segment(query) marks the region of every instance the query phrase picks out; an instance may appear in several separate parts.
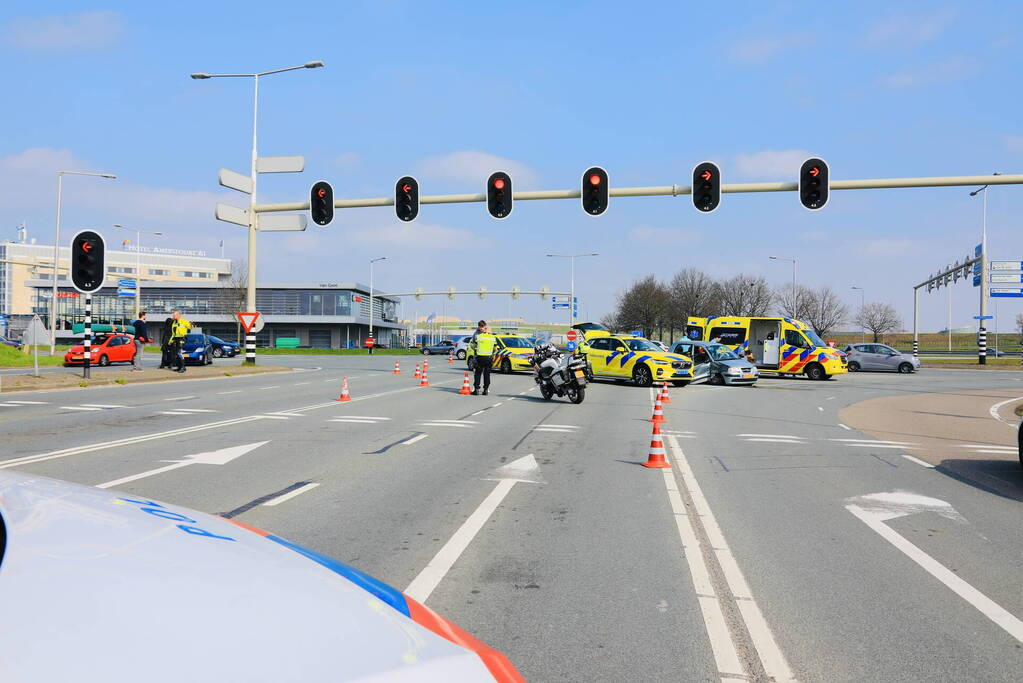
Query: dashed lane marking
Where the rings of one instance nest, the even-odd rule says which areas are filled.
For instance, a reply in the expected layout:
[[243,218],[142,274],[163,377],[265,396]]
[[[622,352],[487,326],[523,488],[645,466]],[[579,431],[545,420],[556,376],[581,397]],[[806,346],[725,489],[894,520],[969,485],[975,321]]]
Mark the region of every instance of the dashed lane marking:
[[123,408],[127,407],[122,405],[104,404],[79,404],[83,407],[89,408],[108,409],[117,409]]
[[76,406],[62,406],[61,409],[64,410],[87,411],[96,411],[103,410],[100,408],[92,407]]
[[294,498],[319,486],[319,483],[311,482],[291,491],[262,503],[263,506],[275,506]]
[[470,424],[454,422],[424,422],[419,424],[420,426],[433,427],[453,427],[470,429],[473,428],[474,424]]
[[411,445],[423,439],[427,438],[430,435],[426,433],[421,433],[406,440],[402,442],[401,441],[402,445]]
[[48,405],[49,402],[38,401],[16,400],[7,400],[3,405]]
[[175,401],[193,399],[197,396],[177,396],[175,397],[170,397],[161,400],[168,401]]
[[914,463],[926,468],[935,468],[935,465],[926,462],[920,459],[908,454],[903,454],[902,457],[907,460]]
[[233,390],[231,391],[217,392],[217,395],[227,395],[232,394],[241,393],[241,390]]
[[842,423],[838,423],[838,426],[846,430],[851,431],[851,428],[848,426]]

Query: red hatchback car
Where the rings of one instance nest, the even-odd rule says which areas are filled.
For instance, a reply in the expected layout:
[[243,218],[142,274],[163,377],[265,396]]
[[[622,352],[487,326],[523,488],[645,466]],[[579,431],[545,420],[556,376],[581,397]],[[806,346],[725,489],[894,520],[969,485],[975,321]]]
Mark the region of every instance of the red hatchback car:
[[[91,363],[102,366],[107,366],[114,362],[132,362],[136,351],[133,336],[121,334],[111,334],[107,335],[98,335],[93,338],[91,346]],[[79,344],[69,348],[64,357],[64,366],[83,364],[84,360],[84,344]]]

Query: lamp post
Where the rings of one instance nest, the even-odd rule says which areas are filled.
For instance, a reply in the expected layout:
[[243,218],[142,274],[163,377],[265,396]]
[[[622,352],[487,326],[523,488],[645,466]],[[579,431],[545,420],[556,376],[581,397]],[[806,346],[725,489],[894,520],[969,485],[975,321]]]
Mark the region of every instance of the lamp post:
[[[388,257],[380,257],[369,260],[370,276],[370,293],[369,330],[369,338],[373,338],[374,297],[374,263],[379,261],[386,260]],[[373,350],[373,346],[369,346],[369,354],[372,354]]]
[[162,236],[164,233],[157,231],[147,231],[129,227],[119,224],[114,224],[113,227],[136,233],[136,240],[135,244],[136,252],[136,269],[134,307],[134,318],[138,319],[140,312],[141,269],[141,234],[157,236]]
[[[251,188],[248,217],[247,281],[246,306],[248,311],[256,311],[256,247],[258,227],[258,221],[255,209],[257,197],[257,136],[259,81],[260,77],[296,70],[323,67],[323,61],[311,61],[302,65],[255,73],[222,74],[198,73],[191,73],[191,79],[201,80],[215,78],[252,78],[254,86],[253,97],[253,118],[251,160],[250,172]],[[255,334],[246,333],[246,363],[255,363]]]
[[52,285],[50,309],[51,340],[50,351],[52,357],[55,353],[56,324],[57,314],[58,263],[61,223],[62,189],[62,183],[64,175],[92,176],[109,179],[115,179],[117,175],[109,173],[69,171],[60,170],[56,172],[58,177],[54,248]]
[[779,261],[787,261],[792,263],[792,288],[793,306],[795,305],[796,295],[796,267],[797,259],[794,257],[789,257],[769,256],[769,259]]
[[[980,262],[980,314],[978,320],[978,364],[986,364],[986,350],[987,350],[985,321],[987,313],[988,282],[987,239],[986,221],[987,211],[987,192],[990,185],[985,185],[969,193],[972,198],[982,193],[982,226]],[[992,175],[1001,175],[998,171]]]
[[862,320],[863,310],[865,306],[865,302],[864,289],[859,286],[852,286],[851,289],[855,290],[859,290],[861,295],[861,307],[860,311],[861,323],[861,341],[865,341],[865,328]]
[[574,268],[574,263],[576,258],[591,256],[599,256],[599,253],[581,253],[579,254],[546,254],[547,257],[558,258],[566,258],[570,259],[571,265],[571,278],[570,299],[568,308],[569,312],[569,328],[571,328],[575,317],[575,307]]

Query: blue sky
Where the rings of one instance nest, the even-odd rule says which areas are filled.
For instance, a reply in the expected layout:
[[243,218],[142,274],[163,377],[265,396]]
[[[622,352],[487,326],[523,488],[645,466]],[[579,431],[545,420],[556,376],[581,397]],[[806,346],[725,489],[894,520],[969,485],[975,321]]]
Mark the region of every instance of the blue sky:
[[[73,177],[65,182],[64,229],[124,223],[166,232],[160,246],[217,250],[223,236],[229,257],[244,256],[244,230],[212,219],[215,201],[243,204],[243,196],[217,187],[218,167],[247,171],[251,129],[251,81],[188,79],[191,71],[250,72],[323,59],[327,67],[267,77],[261,87],[260,154],[304,154],[304,174],[261,176],[260,201],[299,201],[315,180],[330,180],[338,197],[386,197],[404,172],[418,176],[424,194],[482,191],[486,176],[498,167],[512,172],[517,189],[574,189],[584,168],[602,164],[618,186],[686,184],[693,164],[715,159],[727,181],[794,180],[800,160],[812,154],[829,160],[833,179],[1010,172],[1023,169],[1020,79],[1023,7],[1015,3],[728,3],[422,3],[397,1],[331,3],[50,3],[6,2],[0,12],[0,55],[6,63],[0,141],[0,237],[12,237],[22,219],[41,242],[52,241],[56,169],[115,171],[115,182]],[[727,195],[714,215],[697,214],[688,197],[620,198],[598,219],[585,216],[575,201],[519,202],[509,220],[494,221],[480,204],[424,206],[416,223],[400,224],[390,208],[344,210],[330,227],[261,236],[260,280],[311,281],[368,280],[368,258],[385,255],[376,282],[391,290],[568,286],[568,263],[543,257],[546,252],[600,252],[601,257],[578,261],[577,290],[591,318],[612,308],[615,293],[649,272],[668,279],[680,267],[697,266],[723,278],[743,270],[782,285],[790,276],[789,266],[768,260],[769,254],[798,257],[801,283],[831,286],[852,305],[860,299],[852,284],[865,286],[868,300],[889,301],[911,322],[912,284],[973,248],[979,233],[981,203],[964,188],[834,192],[826,209],[811,214],[800,207],[794,193]],[[1023,188],[1003,187],[990,191],[988,222],[992,258],[1023,258],[1020,218]],[[496,298],[448,303],[447,312],[469,317],[507,315],[510,302]],[[961,284],[953,294],[954,325],[966,325],[976,313],[977,291]],[[945,326],[945,292],[923,296],[922,323],[929,330]],[[549,304],[523,298],[510,309],[531,319],[554,319]],[[1023,305],[1004,299],[998,306],[1003,331]],[[421,314],[441,307],[419,302]]]

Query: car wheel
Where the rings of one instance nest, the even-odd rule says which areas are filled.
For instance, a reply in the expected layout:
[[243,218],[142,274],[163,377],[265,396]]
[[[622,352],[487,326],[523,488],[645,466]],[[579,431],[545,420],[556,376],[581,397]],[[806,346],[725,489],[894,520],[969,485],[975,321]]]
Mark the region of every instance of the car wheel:
[[99,357],[97,364],[102,367],[110,366],[110,362],[108,356],[104,354]]
[[510,360],[506,358],[501,363],[500,369],[503,374],[512,374],[512,369],[511,365]]
[[725,383],[724,377],[719,373],[712,373],[708,379],[708,384],[715,385],[724,385]]
[[460,350],[456,352],[456,358],[459,360],[464,360],[466,356],[466,352],[464,350]]
[[649,367],[644,364],[640,364],[635,367],[632,374],[633,381],[637,386],[644,387],[648,387],[652,385],[653,381],[652,375]]
[[224,353],[222,349],[218,347],[212,351],[212,355],[215,357],[219,358],[223,357]]
[[822,380],[826,379],[827,375],[823,367],[817,363],[812,363],[806,368],[805,373],[807,377],[812,380]]
[[898,372],[902,374],[907,374],[913,372],[913,365],[907,362],[903,362],[898,367]]
[[861,370],[861,367],[859,363],[855,361],[849,361],[847,368],[849,372],[857,372]]
[[425,348],[423,349],[422,350],[422,355],[426,356],[431,355],[431,352],[429,351],[430,350]]

